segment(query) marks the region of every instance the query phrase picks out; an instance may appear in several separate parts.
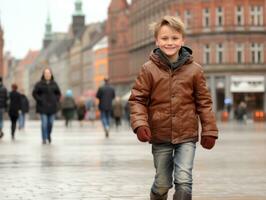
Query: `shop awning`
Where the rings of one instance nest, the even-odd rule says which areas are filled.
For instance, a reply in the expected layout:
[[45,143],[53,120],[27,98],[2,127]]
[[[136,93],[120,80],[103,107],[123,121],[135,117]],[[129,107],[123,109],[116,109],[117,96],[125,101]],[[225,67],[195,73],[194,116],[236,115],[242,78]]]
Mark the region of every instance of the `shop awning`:
[[265,90],[265,83],[264,76],[232,76],[231,79],[231,85],[230,89],[232,93],[243,93],[260,92],[264,92]]

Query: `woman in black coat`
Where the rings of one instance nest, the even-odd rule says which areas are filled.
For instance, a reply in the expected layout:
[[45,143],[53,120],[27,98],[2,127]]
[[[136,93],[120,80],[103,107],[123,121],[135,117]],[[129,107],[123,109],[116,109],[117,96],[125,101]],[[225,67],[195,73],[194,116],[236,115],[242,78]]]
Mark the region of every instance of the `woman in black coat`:
[[12,84],[12,90],[9,95],[10,103],[9,102],[9,107],[8,111],[11,122],[11,132],[12,140],[16,139],[15,138],[16,123],[19,115],[19,113],[21,110],[21,97],[20,93],[17,92],[17,86],[16,84]]
[[61,95],[60,89],[55,81],[51,70],[50,68],[45,68],[44,70],[40,81],[36,83],[36,84],[33,91],[33,96],[36,101],[36,110],[38,114],[39,112],[41,117],[42,131],[42,139],[44,145],[45,143],[46,145],[47,139],[50,144],[51,142],[51,134],[56,112],[58,111],[59,102]]

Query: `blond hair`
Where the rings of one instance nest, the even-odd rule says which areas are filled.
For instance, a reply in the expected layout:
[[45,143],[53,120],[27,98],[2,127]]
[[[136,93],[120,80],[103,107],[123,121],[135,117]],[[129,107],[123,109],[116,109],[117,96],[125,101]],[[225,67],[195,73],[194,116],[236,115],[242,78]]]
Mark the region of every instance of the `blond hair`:
[[150,27],[153,32],[155,38],[157,38],[159,32],[162,26],[166,25],[172,28],[182,34],[183,38],[185,35],[185,26],[181,19],[179,17],[173,16],[167,16],[169,15],[162,17],[159,21],[151,24]]

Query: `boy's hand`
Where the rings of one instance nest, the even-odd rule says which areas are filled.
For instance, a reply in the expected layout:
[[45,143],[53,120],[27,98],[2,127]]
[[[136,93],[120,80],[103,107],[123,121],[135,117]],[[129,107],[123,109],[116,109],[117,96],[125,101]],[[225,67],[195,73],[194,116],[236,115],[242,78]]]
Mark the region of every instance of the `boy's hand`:
[[137,128],[137,136],[139,141],[143,142],[147,142],[151,141],[151,133],[150,129],[146,126],[139,126],[141,127]]
[[212,149],[214,147],[216,138],[212,136],[202,136],[201,138],[201,142],[200,142],[203,148],[210,149]]

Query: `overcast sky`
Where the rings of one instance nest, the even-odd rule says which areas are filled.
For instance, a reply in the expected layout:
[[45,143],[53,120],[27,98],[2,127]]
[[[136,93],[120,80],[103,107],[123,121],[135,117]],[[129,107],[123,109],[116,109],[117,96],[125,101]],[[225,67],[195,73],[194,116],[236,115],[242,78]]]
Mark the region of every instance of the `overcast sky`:
[[[49,12],[52,23],[52,30],[55,32],[67,32],[69,26],[72,20],[72,15],[74,12],[74,4],[75,0],[0,0],[0,16],[1,24],[4,30],[4,38],[5,42],[4,51],[10,51],[12,55],[18,58],[24,57],[29,49],[36,50],[41,48],[45,30],[45,23]],[[101,21],[107,18],[107,9],[111,0],[83,0],[83,11],[86,16],[86,23]]]

